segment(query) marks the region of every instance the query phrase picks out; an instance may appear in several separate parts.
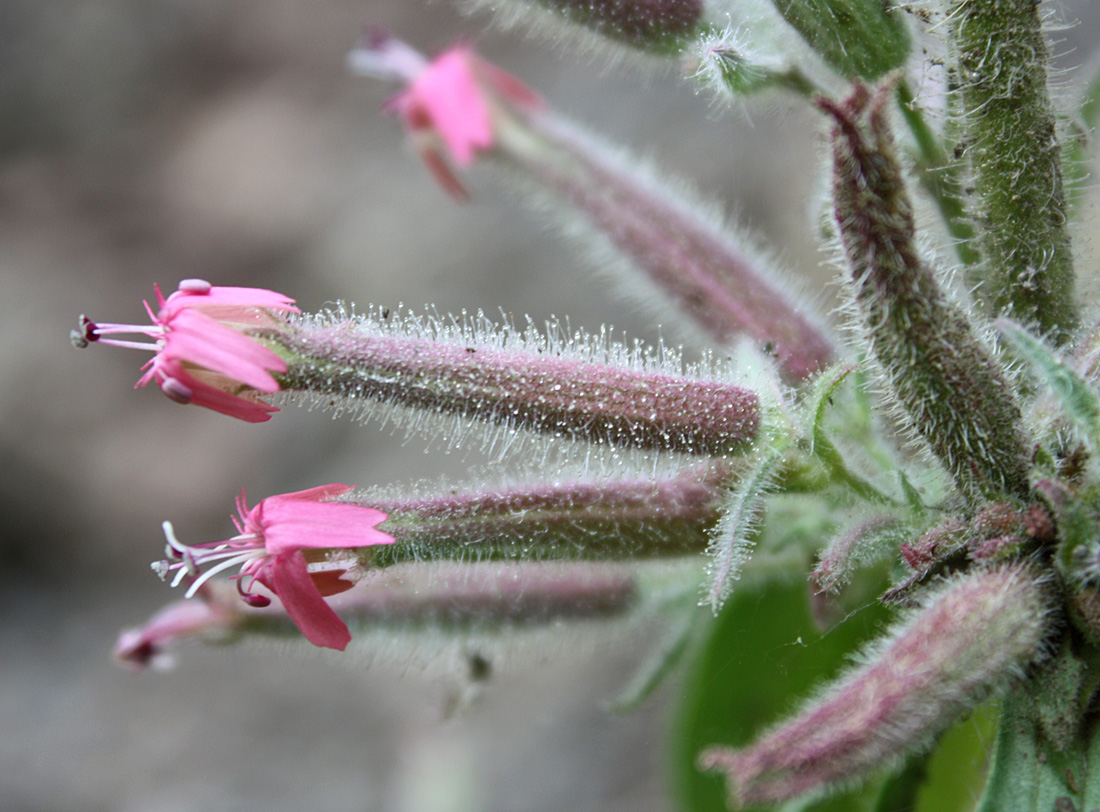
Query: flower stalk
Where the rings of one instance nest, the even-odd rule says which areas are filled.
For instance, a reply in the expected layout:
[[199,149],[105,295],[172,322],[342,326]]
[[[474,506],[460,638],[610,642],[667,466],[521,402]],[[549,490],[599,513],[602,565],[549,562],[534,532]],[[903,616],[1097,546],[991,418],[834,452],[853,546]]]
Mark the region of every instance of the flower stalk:
[[1040,4],[1029,0],[954,0],[946,5],[960,89],[964,134],[962,144],[973,177],[972,215],[979,226],[979,243],[983,261],[978,292],[993,314],[1018,320],[1063,345],[1079,323],[1074,302],[1074,272],[1056,119],[1047,86],[1048,49],[1042,29]]

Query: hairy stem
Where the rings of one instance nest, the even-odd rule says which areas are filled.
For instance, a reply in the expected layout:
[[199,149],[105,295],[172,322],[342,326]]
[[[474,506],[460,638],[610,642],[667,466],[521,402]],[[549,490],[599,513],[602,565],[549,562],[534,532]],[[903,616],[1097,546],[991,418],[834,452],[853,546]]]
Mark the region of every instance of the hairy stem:
[[979,294],[996,315],[1005,315],[1031,326],[1063,344],[1078,323],[1073,299],[1074,269],[1068,232],[1060,147],[1047,82],[1048,49],[1042,33],[1037,0],[956,0],[948,5],[962,101],[966,151],[973,176],[973,216],[978,226],[980,247],[984,262]]

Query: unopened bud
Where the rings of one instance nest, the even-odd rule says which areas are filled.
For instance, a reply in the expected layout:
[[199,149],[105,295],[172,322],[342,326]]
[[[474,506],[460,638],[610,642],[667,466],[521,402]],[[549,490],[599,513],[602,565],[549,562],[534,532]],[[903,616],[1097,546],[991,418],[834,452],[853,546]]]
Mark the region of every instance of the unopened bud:
[[701,767],[725,771],[734,801],[742,805],[780,802],[867,778],[870,774],[928,746],[939,733],[1046,654],[1046,641],[1051,625],[1051,599],[1045,586],[1027,566],[1016,564],[968,574],[928,597],[923,608],[911,614],[891,639],[867,653],[866,663],[839,681],[797,715],[743,749],[713,747],[701,753]]
[[1028,492],[1029,448],[1018,403],[994,355],[976,338],[964,313],[949,300],[918,251],[912,207],[892,139],[885,108],[892,96],[889,84],[873,92],[861,85],[842,103],[824,100],[818,104],[836,120],[832,137],[834,165],[833,190],[836,222],[850,269],[853,290],[870,347],[887,376],[889,387],[915,427],[967,495],[997,498],[1009,495],[1023,498]]

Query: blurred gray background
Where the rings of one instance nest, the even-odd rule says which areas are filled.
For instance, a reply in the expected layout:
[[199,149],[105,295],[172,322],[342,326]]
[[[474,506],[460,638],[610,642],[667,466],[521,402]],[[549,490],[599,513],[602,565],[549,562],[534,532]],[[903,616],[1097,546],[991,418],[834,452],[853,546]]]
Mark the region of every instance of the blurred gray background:
[[[110,662],[115,635],[175,597],[147,568],[161,549],[160,521],[169,517],[185,540],[222,539],[239,488],[255,498],[335,480],[369,485],[459,473],[478,459],[423,453],[423,441],[290,408],[260,428],[171,403],[154,389],[133,391],[142,355],[104,348],[73,351],[67,336],[80,312],[104,321],[144,321],[141,300],[185,277],[283,290],[309,311],[334,300],[530,314],[539,322],[557,313],[588,329],[606,323],[651,341],[663,333],[658,322],[610,296],[575,249],[525,215],[490,178],[473,173],[473,202],[460,207],[442,193],[408,148],[398,123],[379,112],[393,88],[346,75],[343,61],[364,23],[382,24],[429,53],[464,39],[535,87],[561,111],[655,158],[759,231],[821,301],[829,302],[812,223],[820,182],[820,120],[778,98],[720,110],[669,69],[607,63],[516,34],[486,34],[484,18],[461,19],[446,2],[298,0],[87,1],[0,1],[0,750],[0,809],[7,811],[371,810],[437,812],[669,810],[662,747],[675,685],[630,716],[613,716],[600,707],[620,689],[640,656],[633,646],[556,645],[527,653],[485,690],[475,708],[448,719],[443,711],[462,681],[393,656],[365,668],[362,658],[190,647],[173,672],[130,675]],[[1063,36],[1069,63],[1091,54],[1098,10],[1086,0],[1067,4],[1069,18],[1093,18]]]

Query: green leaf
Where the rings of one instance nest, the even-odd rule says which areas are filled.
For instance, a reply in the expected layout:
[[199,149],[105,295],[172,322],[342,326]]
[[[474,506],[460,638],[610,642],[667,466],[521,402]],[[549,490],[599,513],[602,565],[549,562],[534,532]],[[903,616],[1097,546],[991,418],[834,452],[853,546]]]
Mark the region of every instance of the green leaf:
[[[687,812],[725,812],[725,790],[720,776],[697,771],[694,759],[703,748],[712,744],[743,745],[768,726],[782,719],[817,685],[838,673],[849,654],[874,633],[887,617],[886,610],[875,604],[853,614],[840,625],[822,634],[810,616],[808,585],[802,579],[747,583],[734,592],[719,615],[711,623],[708,637],[696,656],[686,680],[684,697],[673,738],[673,787],[681,809]],[[825,812],[870,812],[876,793],[873,787],[795,808]]]
[[1100,122],[1100,69],[1096,71],[1087,84],[1079,101],[1079,110],[1077,120],[1071,123],[1070,135],[1064,150],[1064,159],[1067,201],[1073,213],[1078,213],[1085,194],[1091,187],[1088,183],[1091,172],[1091,167],[1096,158],[1095,149],[1094,132]]
[[766,495],[773,489],[775,470],[784,457],[784,449],[780,447],[761,451],[752,466],[744,474],[721,507],[722,517],[714,530],[708,552],[711,558],[707,570],[706,601],[716,610],[720,607],[737,579],[754,546]]
[[677,618],[653,651],[649,653],[642,664],[619,694],[607,705],[610,711],[616,713],[625,713],[636,709],[660,686],[681,661],[690,644],[696,627],[694,611]]
[[910,35],[902,14],[888,10],[882,0],[773,0],[774,6],[797,31],[832,68],[847,78],[876,79],[904,65],[910,50]]
[[1100,736],[1094,724],[1070,747],[1060,753],[1042,736],[1032,700],[1020,689],[1003,702],[990,778],[975,812],[1047,812],[1076,809],[1085,812],[1100,808]]
[[876,800],[873,812],[915,812],[919,790],[927,778],[929,754],[920,754],[909,759],[901,771],[884,782]]
[[919,491],[912,483],[903,471],[899,469],[897,475],[900,490],[905,500],[915,515],[922,516],[927,512],[927,508]]
[[826,411],[838,389],[856,368],[853,364],[829,368],[817,378],[813,389],[807,398],[805,410],[811,424],[809,433],[812,454],[821,462],[828,471],[832,480],[845,486],[862,499],[877,504],[892,504],[893,500],[864,479],[855,474],[848,468],[842,455],[828,435],[824,423]]
[[1022,327],[1003,318],[996,323],[1006,340],[1024,360],[1028,362],[1039,377],[1047,386],[1066,416],[1078,429],[1082,437],[1094,451],[1100,451],[1100,398],[1090,385],[1070,367],[1059,359],[1052,350]]
[[989,762],[989,752],[995,728],[995,708],[984,706],[946,732],[928,758],[925,778],[918,791],[915,812],[968,812],[973,809],[985,783]]

